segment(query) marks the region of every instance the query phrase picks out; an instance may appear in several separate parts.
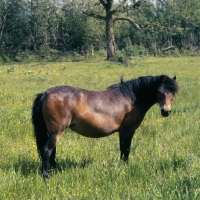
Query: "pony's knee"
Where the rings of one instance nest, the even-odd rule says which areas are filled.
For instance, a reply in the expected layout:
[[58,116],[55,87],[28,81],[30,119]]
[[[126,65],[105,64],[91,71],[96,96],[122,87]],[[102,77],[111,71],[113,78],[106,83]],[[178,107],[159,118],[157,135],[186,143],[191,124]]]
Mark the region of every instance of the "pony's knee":
[[45,161],[49,161],[51,154],[52,151],[48,150],[50,149],[45,148],[43,149],[42,160]]

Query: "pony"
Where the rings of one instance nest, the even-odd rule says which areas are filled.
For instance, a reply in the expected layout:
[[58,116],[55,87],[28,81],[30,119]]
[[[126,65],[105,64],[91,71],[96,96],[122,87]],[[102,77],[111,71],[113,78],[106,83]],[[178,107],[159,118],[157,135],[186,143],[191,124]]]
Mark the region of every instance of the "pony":
[[128,160],[132,138],[136,130],[140,125],[143,120],[146,113],[154,104],[158,103],[160,107],[162,116],[166,117],[170,115],[172,101],[178,90],[178,86],[175,75],[172,79],[166,75],[161,75],[157,76],[144,76],[126,81],[122,77],[120,83],[109,86],[105,91],[92,91],[76,87],[68,86],[57,86],[49,89],[42,93],[37,94],[32,106],[32,122],[34,129],[34,134],[39,155],[42,161],[42,173],[44,177],[48,177],[48,171],[49,167],[53,169],[56,168],[56,163],[55,159],[56,155],[56,145],[66,128],[69,128],[75,132],[87,137],[96,138],[109,136],[115,132],[119,132],[120,154],[120,159],[128,163]]

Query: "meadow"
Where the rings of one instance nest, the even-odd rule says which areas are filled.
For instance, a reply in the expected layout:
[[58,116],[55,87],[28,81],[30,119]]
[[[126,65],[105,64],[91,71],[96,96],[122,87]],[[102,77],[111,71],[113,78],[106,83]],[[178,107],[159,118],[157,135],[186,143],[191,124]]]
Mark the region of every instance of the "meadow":
[[[11,63],[0,66],[0,163],[0,199],[51,200],[57,199],[90,200],[147,200],[160,199],[164,200],[185,199],[200,199],[200,91],[200,57],[182,57],[180,58],[135,58],[129,67],[106,61],[96,61],[89,60],[77,62],[53,62]],[[145,75],[155,75],[166,74],[172,77],[176,75],[180,89],[173,102],[171,115],[166,118],[161,117],[159,106],[155,105],[150,109],[145,118],[133,137],[128,166],[120,161],[119,141],[117,132],[107,138],[93,139],[81,136],[68,129],[61,138],[57,146],[57,170],[50,172],[50,178],[45,182],[40,173],[40,167],[41,163],[36,150],[31,121],[31,113],[32,103],[36,94],[56,85],[69,85],[92,90],[104,90],[110,85],[119,82],[119,78],[123,73],[126,80]]]

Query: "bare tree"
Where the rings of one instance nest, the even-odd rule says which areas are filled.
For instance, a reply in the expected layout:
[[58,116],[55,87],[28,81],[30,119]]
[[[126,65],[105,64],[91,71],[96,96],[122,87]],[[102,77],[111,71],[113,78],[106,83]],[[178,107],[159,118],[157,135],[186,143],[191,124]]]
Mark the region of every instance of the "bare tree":
[[[96,3],[92,5],[90,9],[86,10],[88,11],[83,13],[87,14],[87,15],[98,19],[103,20],[106,22],[106,26],[105,30],[106,36],[107,57],[108,60],[115,58],[116,58],[115,44],[114,33],[114,23],[118,20],[125,20],[129,22],[135,26],[136,28],[140,29],[140,27],[134,19],[127,16],[128,11],[133,8],[138,9],[142,3],[146,3],[146,0],[133,0],[132,2],[127,0],[122,0],[117,3],[114,2],[114,0],[100,0]],[[100,7],[104,9],[97,9],[97,7],[101,8]],[[104,15],[100,14],[104,12]]]

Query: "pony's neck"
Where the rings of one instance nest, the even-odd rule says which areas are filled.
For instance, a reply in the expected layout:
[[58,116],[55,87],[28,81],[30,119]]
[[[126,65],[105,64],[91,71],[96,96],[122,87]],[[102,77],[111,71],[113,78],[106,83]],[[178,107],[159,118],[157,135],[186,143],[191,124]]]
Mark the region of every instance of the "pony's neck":
[[146,112],[155,104],[158,102],[158,84],[156,80],[154,81],[152,81],[145,85],[142,85],[142,87],[136,91],[136,104],[141,106],[144,110]]

